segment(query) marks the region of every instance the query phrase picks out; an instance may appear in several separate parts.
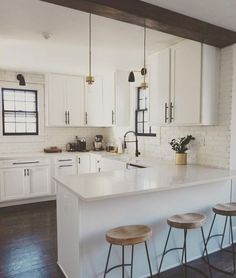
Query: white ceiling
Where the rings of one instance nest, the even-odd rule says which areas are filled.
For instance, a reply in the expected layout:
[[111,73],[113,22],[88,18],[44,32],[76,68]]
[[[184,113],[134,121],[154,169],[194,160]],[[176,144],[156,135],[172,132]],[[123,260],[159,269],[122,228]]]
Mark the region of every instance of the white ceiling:
[[216,25],[232,30],[236,31],[236,0],[144,0],[144,2],[150,3],[156,5],[190,16]]
[[[87,70],[82,65],[87,65],[88,51],[88,14],[86,13],[42,2],[38,0],[0,0],[0,67],[4,68],[31,69],[35,71],[63,71],[68,72],[83,71]],[[143,29],[137,26],[97,16],[92,16],[93,42],[93,51],[94,63],[98,69],[101,65],[108,64],[115,68],[131,68],[142,63],[143,47]],[[147,45],[149,53],[154,52],[169,45],[176,43],[180,38],[148,29],[147,36]],[[51,36],[50,40],[45,40],[42,36],[42,32],[49,32]]]

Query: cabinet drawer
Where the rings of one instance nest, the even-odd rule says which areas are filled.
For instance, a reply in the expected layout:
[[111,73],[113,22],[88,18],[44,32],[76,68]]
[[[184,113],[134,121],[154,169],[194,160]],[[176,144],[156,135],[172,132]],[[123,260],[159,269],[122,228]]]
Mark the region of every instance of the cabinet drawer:
[[30,159],[12,160],[4,160],[0,161],[0,168],[24,167],[32,167],[42,165],[49,165],[50,163],[50,159],[45,158],[41,159],[35,159],[30,158]]

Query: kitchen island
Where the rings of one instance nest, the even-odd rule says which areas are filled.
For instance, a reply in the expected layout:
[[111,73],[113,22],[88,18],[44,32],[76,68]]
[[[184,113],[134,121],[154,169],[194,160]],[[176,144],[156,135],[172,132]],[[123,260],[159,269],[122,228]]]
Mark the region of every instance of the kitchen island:
[[[58,264],[67,278],[88,278],[103,277],[108,248],[105,238],[106,231],[117,226],[135,224],[149,224],[153,230],[153,238],[148,242],[149,246],[153,272],[157,273],[157,268],[164,245],[168,228],[165,220],[174,213],[199,212],[204,213],[208,216],[208,220],[204,227],[205,234],[209,229],[209,225],[212,218],[211,207],[220,202],[228,202],[232,200],[232,179],[236,177],[236,172],[208,167],[194,165],[178,166],[168,162],[156,161],[150,168],[113,171],[109,172],[89,174],[84,174],[80,176],[61,176],[55,177],[57,184],[58,257]],[[148,277],[148,272],[145,254],[143,247],[138,245],[135,249],[134,264],[134,277]],[[189,232],[188,242],[189,246],[188,256],[190,261],[200,257],[202,252],[202,244],[199,230]],[[163,270],[178,265],[180,261],[180,254],[176,251],[165,258]],[[169,247],[175,247],[183,244],[183,235],[179,229],[172,234]],[[121,262],[121,247],[114,247],[111,255],[110,266]],[[209,252],[215,251],[219,248],[218,239],[214,239],[209,246]],[[120,278],[120,270],[118,268],[109,275],[113,278]],[[219,217],[215,230],[223,227],[222,221]],[[126,247],[126,260],[130,262],[129,247]],[[129,278],[129,267],[125,272]]]

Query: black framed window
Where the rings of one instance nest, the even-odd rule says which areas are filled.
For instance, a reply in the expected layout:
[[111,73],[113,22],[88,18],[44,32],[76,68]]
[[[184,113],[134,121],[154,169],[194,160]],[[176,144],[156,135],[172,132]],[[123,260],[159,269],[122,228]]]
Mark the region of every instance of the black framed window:
[[148,109],[149,105],[148,90],[143,90],[143,89],[139,87],[137,91],[137,104],[136,106],[137,108],[135,112],[135,131],[138,136],[156,136],[156,134],[152,132],[152,128],[149,124],[149,113]]
[[16,89],[2,88],[2,113],[3,131],[3,135],[38,135],[38,110],[37,91],[33,90]]

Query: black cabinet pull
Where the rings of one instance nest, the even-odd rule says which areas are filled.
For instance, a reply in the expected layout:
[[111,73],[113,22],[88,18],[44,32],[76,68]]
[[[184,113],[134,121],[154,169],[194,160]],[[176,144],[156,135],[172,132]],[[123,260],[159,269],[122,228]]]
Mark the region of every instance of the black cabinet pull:
[[89,113],[85,112],[85,124],[88,124],[88,114]]
[[114,111],[112,109],[112,125],[114,125]]
[[74,166],[72,165],[60,165],[59,168],[70,167]]
[[65,111],[65,124],[67,125],[68,120],[67,119],[67,111]]
[[165,123],[169,122],[168,121],[168,106],[166,102],[165,104]]
[[68,123],[70,126],[70,115],[69,111],[67,112],[68,118]]
[[170,122],[172,122],[174,120],[173,113],[174,106],[172,102],[170,102]]
[[24,169],[24,176],[26,176],[26,169]]
[[27,162],[14,162],[13,165],[21,165],[24,164],[22,165],[27,164],[36,164],[40,162],[38,161],[27,161],[29,162],[25,161]]
[[78,159],[78,160],[79,165],[81,161],[80,160],[80,156]]
[[30,174],[30,170],[28,168],[27,170],[27,176],[31,175]]

